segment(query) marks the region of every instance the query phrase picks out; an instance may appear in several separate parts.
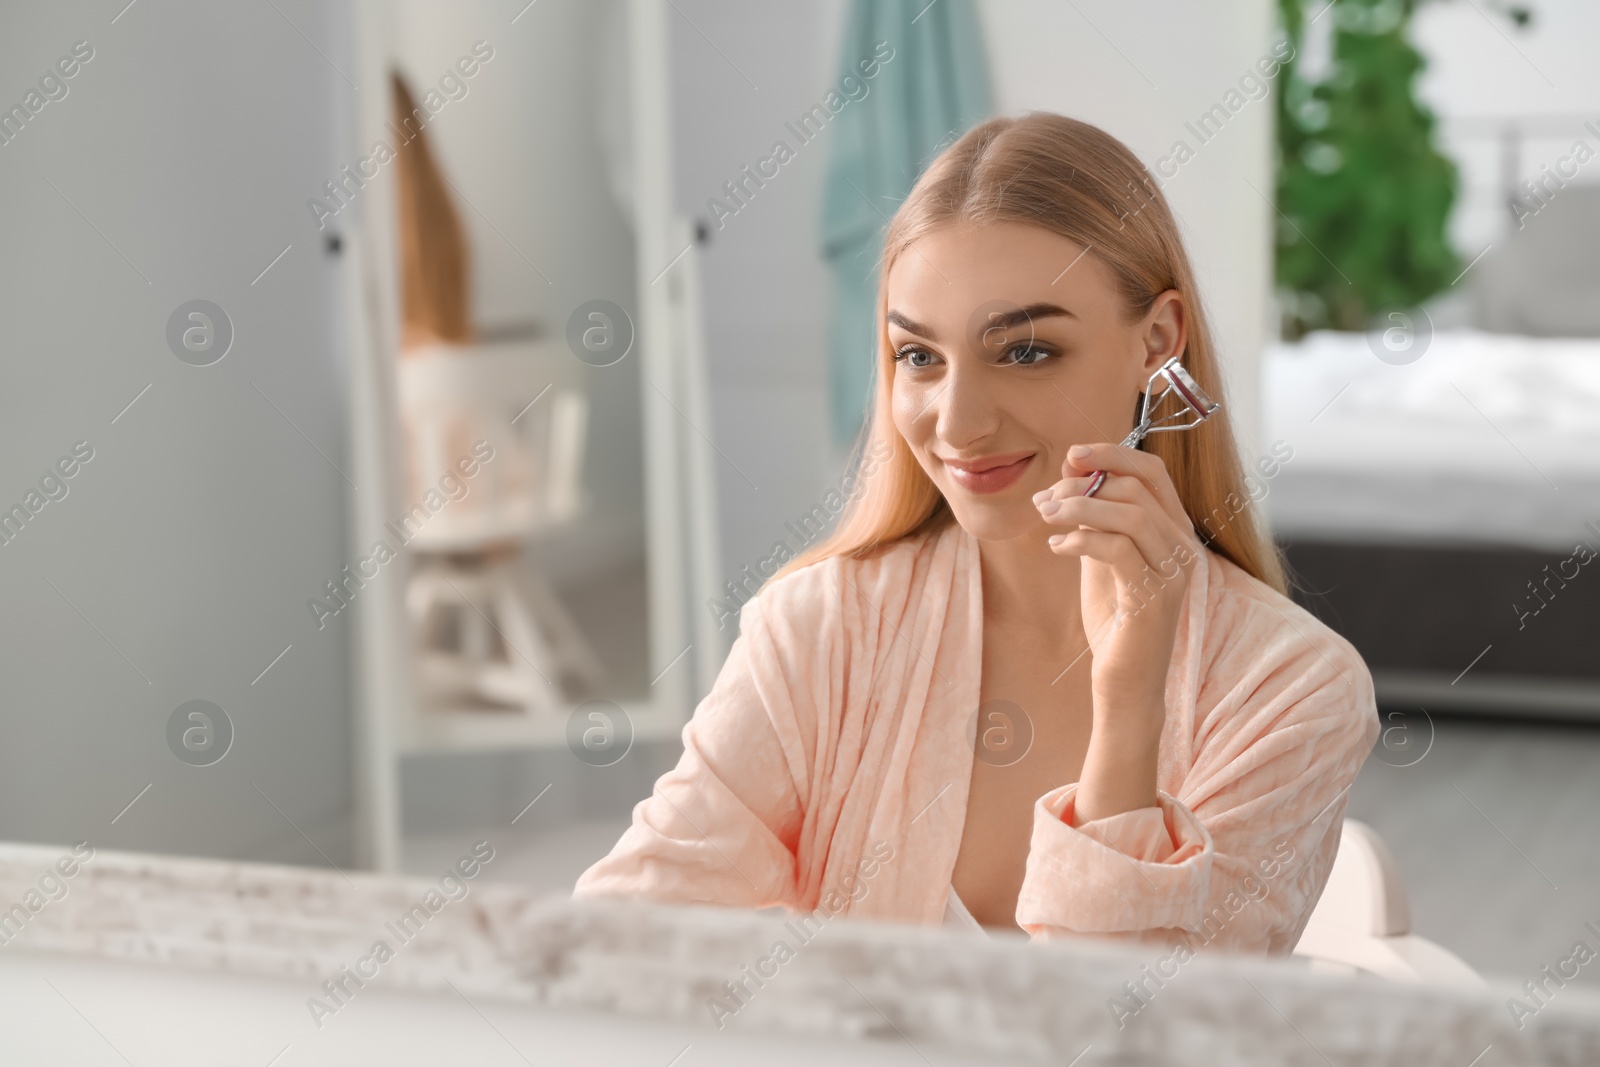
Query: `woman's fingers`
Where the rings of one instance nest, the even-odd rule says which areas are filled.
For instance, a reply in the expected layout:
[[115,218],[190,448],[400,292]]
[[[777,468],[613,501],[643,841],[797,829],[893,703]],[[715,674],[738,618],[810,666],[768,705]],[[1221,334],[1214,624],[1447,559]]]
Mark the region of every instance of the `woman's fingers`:
[[[1160,457],[1131,447],[1105,442],[1073,446],[1063,464],[1063,479],[1051,487],[1053,492],[1068,482],[1083,477],[1082,487],[1074,491],[1080,496],[1095,471],[1105,470],[1110,476],[1123,475],[1134,477],[1148,486],[1164,511],[1183,527],[1192,527],[1164,462]],[[1109,476],[1096,495],[1104,495],[1114,478]],[[1088,450],[1081,455],[1077,454],[1079,449]]]
[[1092,476],[1072,476],[1063,478],[1054,483],[1048,488],[1037,493],[1033,498],[1036,505],[1041,505],[1049,500],[1057,500],[1082,495],[1092,480]]
[[1074,555],[1095,560],[1109,566],[1116,583],[1106,607],[1111,608],[1121,599],[1122,590],[1139,588],[1138,576],[1145,575],[1146,567],[1144,557],[1131,539],[1124,535],[1090,528],[1078,528],[1053,536],[1051,550],[1059,555]]
[[[1153,502],[1134,503],[1095,497],[1079,497],[1046,502],[1041,511],[1047,524],[1070,529],[1080,527],[1119,537],[1129,546],[1131,552],[1119,551],[1104,560],[1123,572],[1120,576],[1126,580],[1134,580],[1144,567],[1157,568],[1172,556],[1179,543],[1169,524],[1152,514]],[[1060,541],[1052,540],[1053,547],[1072,543],[1064,538]],[[1088,544],[1099,539],[1089,539]]]
[[[1198,553],[1192,527],[1185,514],[1177,521],[1162,507],[1153,488],[1141,477],[1111,477],[1095,497],[1082,497],[1083,488],[1092,481],[1090,475],[1066,478],[1038,497],[1036,505],[1047,524],[1069,531],[1081,528],[1108,535],[1104,538],[1053,538],[1052,547],[1057,553],[1086,555],[1111,565],[1122,581],[1138,582],[1149,569],[1170,580]],[[1126,548],[1115,548],[1108,538],[1120,538]]]
[[[1113,501],[1138,505],[1163,520],[1170,521],[1172,517],[1161,504],[1154,489],[1143,479],[1138,477],[1118,477],[1107,479],[1092,499]],[[1093,480],[1093,474],[1062,478],[1049,489],[1036,495],[1035,503],[1043,515],[1047,505],[1083,498],[1084,493]],[[1171,523],[1175,529],[1189,529],[1186,517],[1181,522]]]

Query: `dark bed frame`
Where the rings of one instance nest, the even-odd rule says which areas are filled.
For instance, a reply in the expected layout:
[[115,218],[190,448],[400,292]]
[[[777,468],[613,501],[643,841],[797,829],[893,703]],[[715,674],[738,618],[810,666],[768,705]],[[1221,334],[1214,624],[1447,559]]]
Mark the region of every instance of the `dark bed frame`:
[[[1453,546],[1280,539],[1290,568],[1291,596],[1308,611],[1352,642],[1371,668],[1380,705],[1390,707],[1600,721],[1600,558],[1560,567],[1573,553],[1508,546]],[[1563,582],[1559,570],[1576,567],[1576,576]],[[1536,599],[1528,583],[1538,586],[1543,600]],[[1540,610],[1519,619],[1519,611]]]

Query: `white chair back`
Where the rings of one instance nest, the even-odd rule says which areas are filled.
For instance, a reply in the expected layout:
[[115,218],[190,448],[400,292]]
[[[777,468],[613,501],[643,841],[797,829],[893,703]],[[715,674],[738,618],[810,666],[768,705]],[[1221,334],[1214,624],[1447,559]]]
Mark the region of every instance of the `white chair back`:
[[517,541],[578,516],[588,503],[580,482],[589,405],[579,388],[554,380],[564,354],[539,341],[462,345],[436,344],[409,351],[398,360],[398,391],[405,445],[405,527],[411,547],[426,551],[471,551],[504,541]]
[[1419,982],[1482,990],[1487,984],[1470,966],[1443,947],[1411,933],[1411,913],[1403,876],[1391,850],[1373,828],[1352,818],[1344,820],[1340,848],[1324,890],[1293,953],[1310,959],[1318,970],[1365,971],[1399,981]]

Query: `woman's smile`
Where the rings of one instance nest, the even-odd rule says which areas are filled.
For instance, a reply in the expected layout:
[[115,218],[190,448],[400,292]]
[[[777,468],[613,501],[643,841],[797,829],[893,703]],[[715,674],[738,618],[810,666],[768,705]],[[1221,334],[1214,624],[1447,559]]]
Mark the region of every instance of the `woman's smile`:
[[972,492],[986,494],[1000,492],[1018,481],[1036,456],[1037,452],[1005,453],[965,461],[941,458],[956,484]]

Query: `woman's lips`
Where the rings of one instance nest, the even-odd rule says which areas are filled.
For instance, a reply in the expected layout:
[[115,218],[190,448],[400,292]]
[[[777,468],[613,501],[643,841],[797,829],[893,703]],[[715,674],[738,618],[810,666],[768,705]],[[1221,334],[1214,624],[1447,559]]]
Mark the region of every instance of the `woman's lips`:
[[954,481],[963,488],[976,493],[985,494],[1000,492],[1015,483],[1022,475],[1036,453],[1027,453],[1020,456],[999,456],[963,463],[948,460],[944,461]]

